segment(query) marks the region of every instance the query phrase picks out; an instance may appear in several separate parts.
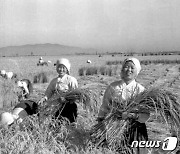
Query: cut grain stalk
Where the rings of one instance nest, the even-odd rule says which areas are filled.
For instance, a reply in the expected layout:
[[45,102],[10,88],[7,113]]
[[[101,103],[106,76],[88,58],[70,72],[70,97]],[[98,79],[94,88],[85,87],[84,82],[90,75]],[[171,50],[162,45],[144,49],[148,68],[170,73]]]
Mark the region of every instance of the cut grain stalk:
[[73,102],[77,103],[81,103],[86,107],[92,107],[90,103],[90,99],[89,95],[88,95],[86,90],[82,89],[76,89],[74,90],[69,92],[63,93],[58,93],[58,92],[49,99],[41,106],[40,107],[39,111],[42,118],[53,115],[60,109],[64,107],[66,103],[70,103]]

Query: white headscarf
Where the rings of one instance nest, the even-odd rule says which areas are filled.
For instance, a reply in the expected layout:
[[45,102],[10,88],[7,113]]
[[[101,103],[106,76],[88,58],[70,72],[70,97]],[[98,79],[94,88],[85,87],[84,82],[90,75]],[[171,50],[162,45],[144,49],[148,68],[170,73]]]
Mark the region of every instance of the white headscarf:
[[122,69],[127,61],[132,61],[135,66],[137,70],[137,76],[141,70],[141,67],[140,62],[137,58],[131,57],[130,58],[126,58],[123,63],[122,65]]
[[68,59],[64,58],[60,58],[62,59],[58,59],[56,63],[56,66],[60,65],[58,64],[63,64],[67,69],[68,70],[68,74],[70,74],[70,69],[71,65]]
[[5,126],[7,126],[11,124],[15,121],[16,117],[16,115],[15,117],[12,113],[8,112],[5,112],[1,114],[0,117],[0,124],[3,126],[7,125]]

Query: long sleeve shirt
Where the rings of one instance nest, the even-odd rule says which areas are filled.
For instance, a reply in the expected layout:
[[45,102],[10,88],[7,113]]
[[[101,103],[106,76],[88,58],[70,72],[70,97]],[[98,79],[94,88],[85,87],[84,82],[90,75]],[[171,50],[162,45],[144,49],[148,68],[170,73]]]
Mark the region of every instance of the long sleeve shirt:
[[45,92],[45,94],[47,98],[48,99],[52,97],[56,92],[60,93],[64,93],[72,90],[78,88],[78,83],[76,79],[76,78],[73,77],[69,75],[65,74],[62,78],[58,77],[54,78],[50,83]]
[[112,100],[118,100],[117,103],[124,103],[122,104],[116,104],[119,105],[125,106],[128,104],[124,104],[128,101],[127,100],[136,95],[144,91],[145,89],[142,85],[138,83],[134,80],[129,83],[128,85],[122,80],[118,81],[116,81],[110,84],[107,88],[104,95],[102,104],[100,108],[98,116],[99,118],[103,118],[107,116],[107,114],[111,111],[112,107]]

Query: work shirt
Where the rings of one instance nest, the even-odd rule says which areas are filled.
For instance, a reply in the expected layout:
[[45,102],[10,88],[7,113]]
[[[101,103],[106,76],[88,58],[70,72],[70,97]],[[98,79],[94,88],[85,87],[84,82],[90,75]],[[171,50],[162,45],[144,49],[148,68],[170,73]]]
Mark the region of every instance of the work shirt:
[[16,105],[14,109],[13,114],[17,114],[17,115],[21,112],[19,111],[25,110],[28,115],[32,115],[38,113],[38,106],[36,102],[32,100],[23,100],[18,104]]
[[69,75],[65,74],[61,79],[61,77],[57,77],[52,80],[49,85],[46,91],[45,90],[45,95],[46,95],[48,99],[52,97],[55,93],[64,93],[72,90],[78,88],[78,84],[76,78],[73,77]]
[[110,112],[112,103],[114,99],[114,102],[118,103],[120,103],[115,105],[119,105],[126,106],[129,104],[126,104],[128,99],[129,99],[144,91],[145,89],[142,85],[136,82],[135,80],[131,81],[128,85],[122,80],[118,81],[116,81],[110,84],[107,88],[104,95],[102,105],[101,105],[98,117],[100,118],[104,118]]

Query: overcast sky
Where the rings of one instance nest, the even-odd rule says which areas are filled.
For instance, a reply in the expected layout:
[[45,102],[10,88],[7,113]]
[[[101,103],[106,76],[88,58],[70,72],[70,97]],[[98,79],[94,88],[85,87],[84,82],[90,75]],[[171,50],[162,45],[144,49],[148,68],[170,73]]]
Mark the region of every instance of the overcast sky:
[[121,49],[130,51],[141,50],[147,51],[148,50],[180,50],[180,0],[0,0],[0,47],[16,45],[52,43],[73,46],[96,48],[101,48],[109,50],[119,50]]

